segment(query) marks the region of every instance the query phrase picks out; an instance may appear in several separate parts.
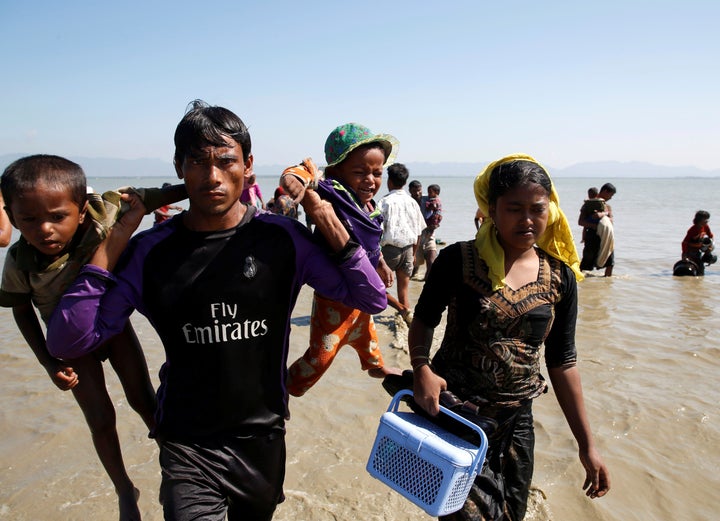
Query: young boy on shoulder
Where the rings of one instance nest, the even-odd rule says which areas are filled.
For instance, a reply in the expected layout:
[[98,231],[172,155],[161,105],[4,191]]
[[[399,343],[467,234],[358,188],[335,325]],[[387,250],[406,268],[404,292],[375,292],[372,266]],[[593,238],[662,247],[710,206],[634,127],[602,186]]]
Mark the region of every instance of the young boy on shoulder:
[[[368,256],[387,288],[393,283],[393,273],[382,258],[380,243],[382,232],[382,216],[373,198],[381,188],[383,167],[392,164],[397,153],[398,141],[391,135],[373,134],[367,127],[354,123],[349,123],[332,130],[325,143],[326,170],[324,179],[318,179],[317,169],[309,157],[300,165],[286,169],[281,178],[281,184],[289,187],[291,183],[302,183],[306,189],[314,189],[327,204],[331,204],[350,236],[366,250]],[[372,377],[383,378],[388,374],[400,374],[399,369],[385,367],[372,315],[331,300],[314,292],[310,331],[310,345],[305,354],[289,367],[288,390],[294,396],[301,396],[316,383],[329,367],[342,346],[348,344],[354,348],[360,358],[362,368]]]
[[111,225],[119,219],[129,199],[139,196],[149,210],[187,197],[183,185],[160,189],[125,189],[135,195],[107,192],[102,195],[87,192],[87,182],[82,167],[71,161],[55,155],[34,155],[19,159],[6,168],[0,180],[6,210],[12,223],[21,233],[19,240],[10,247],[6,256],[0,289],[0,306],[12,308],[15,321],[28,344],[54,384],[61,390],[71,390],[86,419],[96,451],[118,494],[120,520],[140,518],[137,503],[138,492],[127,474],[122,458],[115,422],[115,410],[106,389],[102,361],[109,359],[120,380],[130,405],[142,418],[149,430],[154,427],[155,393],[149,377],[147,365],[137,338],[129,322],[123,332],[108,342],[95,353],[72,360],[62,360],[52,357],[47,350],[45,337],[33,305],[37,308],[43,322],[47,322],[65,290],[107,235]]

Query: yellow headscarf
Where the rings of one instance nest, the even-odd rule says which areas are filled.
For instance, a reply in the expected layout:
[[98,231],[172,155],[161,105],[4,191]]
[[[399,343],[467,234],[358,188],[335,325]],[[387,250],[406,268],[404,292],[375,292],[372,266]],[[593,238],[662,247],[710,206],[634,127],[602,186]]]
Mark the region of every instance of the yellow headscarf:
[[[474,182],[474,192],[479,208],[486,217],[476,235],[475,245],[479,255],[488,266],[490,280],[492,284],[493,292],[505,286],[505,280],[504,251],[498,241],[492,220],[489,216],[489,206],[488,201],[489,183],[491,172],[500,165],[519,160],[527,161],[537,164],[547,172],[535,159],[530,156],[522,154],[513,154],[505,157],[489,164],[476,178]],[[537,240],[537,245],[551,256],[562,261],[570,266],[579,282],[584,278],[579,268],[579,259],[569,224],[566,217],[559,206],[559,197],[551,180],[551,192],[549,198],[549,214],[547,227],[545,231]]]

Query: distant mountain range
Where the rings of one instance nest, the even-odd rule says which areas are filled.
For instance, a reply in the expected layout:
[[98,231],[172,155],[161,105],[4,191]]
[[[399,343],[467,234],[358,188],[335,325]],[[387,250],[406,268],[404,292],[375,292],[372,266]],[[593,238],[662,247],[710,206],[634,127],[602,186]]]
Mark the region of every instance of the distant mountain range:
[[[720,169],[706,170],[691,166],[664,166],[641,162],[598,161],[580,163],[564,168],[554,168],[550,165],[546,165],[554,177],[599,178],[617,178],[720,177]],[[173,166],[169,161],[148,158],[142,159],[134,159],[70,157],[70,159],[80,164],[88,177],[175,177]],[[406,163],[413,177],[470,177],[480,172],[488,162],[469,163],[449,162],[431,163],[427,162]],[[260,177],[271,177],[280,174],[287,165],[255,165],[255,172]],[[24,154],[8,154],[0,156],[0,168],[3,168]]]

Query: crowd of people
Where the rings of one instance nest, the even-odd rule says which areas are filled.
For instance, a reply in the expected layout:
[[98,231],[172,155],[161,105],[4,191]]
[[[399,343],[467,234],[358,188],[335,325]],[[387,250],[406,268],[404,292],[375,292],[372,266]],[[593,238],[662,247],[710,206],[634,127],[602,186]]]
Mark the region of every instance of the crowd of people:
[[[127,396],[160,448],[160,500],[166,519],[271,519],[278,504],[284,500],[285,432],[290,400],[303,396],[329,370],[340,348],[350,344],[368,375],[383,380],[409,375],[415,406],[430,418],[437,416],[444,392],[449,392],[498,426],[490,433],[487,458],[463,506],[442,520],[523,520],[526,511],[534,461],[533,402],[547,391],[546,373],[576,444],[585,476],[582,487],[589,498],[603,497],[610,489],[610,474],[596,446],[585,408],[575,345],[579,281],[597,269],[610,278],[615,264],[612,199],[618,192],[612,183],[590,188],[578,216],[583,251],[579,254],[549,172],[531,156],[516,154],[490,163],[474,180],[476,236],[439,249],[436,233],[443,219],[440,185],[413,181],[406,165],[396,162],[399,140],[356,123],[339,125],[326,136],[322,172],[310,157],[282,171],[271,198],[265,201],[254,173],[250,133],[233,111],[195,100],[175,128],[174,168],[180,183],[156,188],[134,188],[90,194],[81,166],[57,155],[35,155],[19,159],[6,168],[1,179],[0,246],[9,245],[13,224],[21,236],[7,251],[0,290],[0,305],[12,308],[18,328],[55,386],[72,392],[86,419],[97,455],[117,491],[120,520],[140,520],[137,490],[123,463],[112,403],[105,388],[104,361],[109,360]],[[386,366],[372,317],[390,305],[408,327],[408,369]],[[129,320],[135,310],[148,317],[166,350],[158,390],[152,388],[143,352]],[[306,284],[314,288],[308,348],[298,360],[288,360],[291,314],[300,290]],[[682,243],[682,259],[702,266],[715,261],[709,211],[699,210]],[[154,213],[155,226],[135,234],[144,215]],[[445,315],[446,323],[441,345],[433,345],[433,334]],[[415,304],[409,291],[412,278],[423,283]],[[375,201],[383,184],[389,193]]]

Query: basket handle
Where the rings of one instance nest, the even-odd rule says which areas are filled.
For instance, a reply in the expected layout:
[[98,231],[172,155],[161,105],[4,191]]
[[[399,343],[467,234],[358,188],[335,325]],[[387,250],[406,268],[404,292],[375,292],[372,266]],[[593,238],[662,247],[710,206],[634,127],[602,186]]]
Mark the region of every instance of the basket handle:
[[[472,422],[441,405],[439,405],[440,411],[455,420],[465,425],[475,431],[480,436],[480,445],[473,464],[473,468],[479,471],[484,459],[485,454],[487,450],[488,441],[485,433],[482,428]],[[408,396],[413,397],[413,391],[408,389],[404,389],[397,392],[394,396],[388,408],[388,412],[397,412],[398,410],[400,401],[403,396]]]

